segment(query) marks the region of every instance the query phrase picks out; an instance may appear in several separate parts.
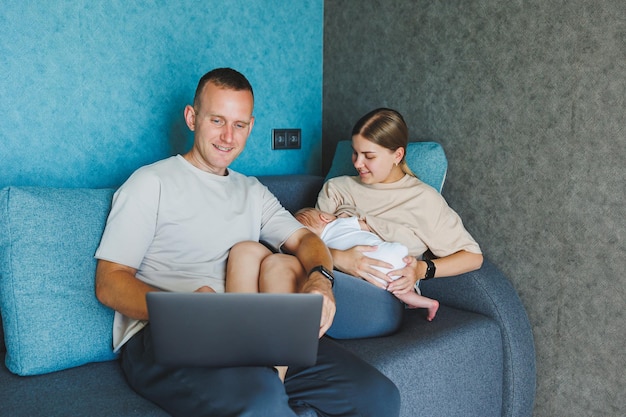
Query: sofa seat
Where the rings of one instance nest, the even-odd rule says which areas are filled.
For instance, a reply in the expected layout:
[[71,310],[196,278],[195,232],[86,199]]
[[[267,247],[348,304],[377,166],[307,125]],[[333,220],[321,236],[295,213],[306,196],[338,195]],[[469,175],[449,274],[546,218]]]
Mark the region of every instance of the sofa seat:
[[348,340],[339,341],[342,345],[376,367],[387,376],[401,389],[401,416],[456,417],[474,417],[499,416],[502,412],[503,361],[501,332],[497,322],[484,315],[472,313],[442,305],[432,323],[427,321],[423,310],[406,310],[404,322],[399,332],[390,337]]
[[[402,397],[402,416],[480,417],[501,415],[502,381],[502,344],[499,326],[495,321],[483,315],[441,306],[434,321],[427,322],[421,310],[406,310],[403,326],[399,332],[389,337],[336,341],[379,369],[399,386]],[[162,409],[129,390],[117,360],[90,364],[44,375],[24,377],[16,376],[0,364],[0,415],[18,417],[67,415],[68,405],[72,407],[71,415],[96,417],[121,416],[169,416]],[[426,398],[446,398],[445,402],[431,402],[414,401],[422,396]],[[301,416],[313,416],[317,414],[302,411]]]
[[[170,416],[154,404],[138,395],[128,387],[118,361],[118,360],[89,364],[43,375],[22,377],[12,374],[4,365],[0,365],[0,416],[22,417],[45,416],[87,416],[91,417],[134,416],[166,417]],[[1,360],[4,362],[4,353]]]

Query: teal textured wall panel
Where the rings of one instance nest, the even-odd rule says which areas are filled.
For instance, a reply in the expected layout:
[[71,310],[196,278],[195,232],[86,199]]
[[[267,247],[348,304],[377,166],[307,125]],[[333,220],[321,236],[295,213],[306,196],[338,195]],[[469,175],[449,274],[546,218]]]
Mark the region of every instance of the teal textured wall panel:
[[[138,4],[116,1],[35,2],[4,4],[0,20],[0,185],[39,185],[79,187],[117,186],[137,167],[188,149],[192,139],[183,119],[183,107],[192,101],[197,81],[207,71],[218,66],[231,66],[247,76],[254,87],[256,123],[244,152],[232,168],[251,175],[294,173],[319,173],[321,169],[321,121],[323,0],[318,0],[289,4],[268,0],[235,0],[227,2],[173,2],[155,1]],[[302,129],[302,150],[271,151],[271,128],[290,127]]]

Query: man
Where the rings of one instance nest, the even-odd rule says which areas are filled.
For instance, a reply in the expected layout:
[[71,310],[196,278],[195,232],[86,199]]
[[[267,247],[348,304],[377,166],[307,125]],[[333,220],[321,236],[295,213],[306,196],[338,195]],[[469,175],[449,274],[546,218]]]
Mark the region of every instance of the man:
[[331,326],[335,310],[331,282],[323,272],[332,269],[332,261],[328,250],[317,236],[303,227],[285,210],[271,193],[254,178],[244,176],[227,168],[243,149],[254,123],[252,87],[243,75],[231,69],[221,67],[204,75],[198,84],[193,105],[185,108],[185,121],[194,134],[194,145],[188,154],[175,156],[137,170],[116,193],[101,243],[97,251],[96,293],[99,300],[116,311],[113,333],[114,349],[121,351],[122,368],[132,388],[175,416],[295,416],[299,409],[312,408],[327,416],[393,416],[399,414],[399,394],[397,388],[384,376],[325,337],[321,337],[317,364],[313,367],[289,369],[283,384],[273,367],[209,368],[174,368],[161,366],[154,362],[145,296],[148,291],[223,291],[228,250],[237,242],[263,240],[287,253],[295,255],[276,254],[263,259],[261,273],[306,279],[301,291],[321,294],[324,300],[320,329],[321,335]]

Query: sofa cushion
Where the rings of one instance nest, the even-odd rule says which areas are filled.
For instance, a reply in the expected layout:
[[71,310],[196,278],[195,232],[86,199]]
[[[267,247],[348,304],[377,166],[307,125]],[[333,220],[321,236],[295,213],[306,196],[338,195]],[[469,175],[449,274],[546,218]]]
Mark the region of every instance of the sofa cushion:
[[120,366],[116,360],[102,363],[93,363],[45,375],[41,375],[24,378],[11,374],[0,363],[0,415],[16,417],[51,416],[88,416],[92,417],[133,416],[168,417],[167,413],[154,404],[135,393],[127,384]]
[[486,316],[441,305],[434,320],[430,322],[426,320],[424,310],[406,310],[402,328],[391,337],[345,340],[337,341],[342,345],[376,367],[397,385],[401,394],[401,416],[449,417],[454,416],[473,417],[502,416],[503,364],[503,350],[501,333],[497,322]]
[[9,370],[20,375],[32,375],[55,371],[96,361],[106,361],[116,357],[112,351],[112,330],[113,311],[100,304],[95,297],[94,285],[95,265],[94,252],[99,242],[110,207],[113,189],[66,189],[11,187],[0,190],[0,309],[3,321],[6,345],[6,365]]
[[[406,160],[409,167],[416,175],[420,180],[441,192],[445,179],[448,165],[444,150],[441,145],[435,142],[409,142],[406,152]],[[356,175],[355,169],[352,163],[352,152],[351,141],[346,140],[338,142],[330,170],[326,177],[328,179],[344,175]]]
[[279,199],[284,208],[293,213],[304,207],[310,207],[314,206],[319,192],[323,184],[324,178],[320,176],[312,175],[275,175],[273,176],[259,176],[258,179],[262,183]]

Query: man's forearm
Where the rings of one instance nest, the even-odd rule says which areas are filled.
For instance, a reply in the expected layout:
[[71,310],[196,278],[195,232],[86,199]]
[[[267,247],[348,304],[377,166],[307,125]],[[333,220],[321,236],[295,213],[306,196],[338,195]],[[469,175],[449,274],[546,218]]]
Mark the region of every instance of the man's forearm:
[[295,254],[303,265],[304,270],[307,275],[305,284],[315,288],[321,291],[325,291],[332,292],[331,282],[321,274],[314,274],[308,276],[313,268],[321,265],[329,271],[333,271],[333,264],[332,257],[329,250],[319,238],[312,233],[302,236],[302,240]]
[[158,290],[152,287],[135,277],[136,270],[128,267],[107,261],[99,260],[96,271],[96,296],[101,303],[123,314],[128,317],[141,320],[148,320],[148,315],[147,306],[145,297],[148,292]]

